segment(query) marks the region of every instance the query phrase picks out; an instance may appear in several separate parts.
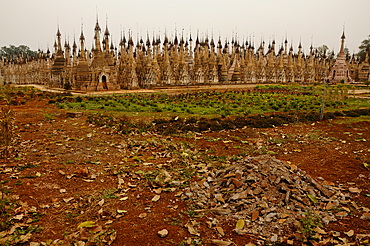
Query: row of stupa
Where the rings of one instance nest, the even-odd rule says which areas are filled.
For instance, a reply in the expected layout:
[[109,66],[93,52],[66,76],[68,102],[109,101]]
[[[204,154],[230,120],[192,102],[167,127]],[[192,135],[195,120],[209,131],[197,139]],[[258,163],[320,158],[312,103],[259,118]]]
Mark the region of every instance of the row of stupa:
[[292,46],[288,47],[287,39],[277,50],[274,40],[266,49],[263,41],[256,50],[251,42],[240,43],[233,39],[230,44],[227,40],[223,44],[220,38],[217,43],[211,38],[206,37],[199,40],[198,35],[194,45],[191,36],[185,40],[182,34],[180,38],[175,34],[174,39],[170,41],[166,34],[163,43],[158,35],[150,41],[149,35],[145,43],[141,38],[135,45],[130,34],[127,40],[123,34],[118,48],[114,47],[107,24],[103,34],[97,18],[94,30],[95,34],[93,46],[91,50],[86,49],[84,34],[82,29],[79,39],[79,50],[74,40],[72,48],[66,40],[63,48],[61,34],[58,26],[53,53],[39,51],[37,59],[28,59],[21,57],[16,60],[1,60],[0,66],[5,82],[16,84],[43,84],[53,88],[62,88],[86,91],[150,88],[173,86],[206,85],[229,84],[298,83],[303,84],[322,83],[324,80],[331,83],[349,83],[355,80],[369,80],[369,66],[368,59],[364,62],[358,62],[355,57],[346,56],[344,52],[344,31],[341,40],[341,48],[337,58],[332,55],[321,54],[311,46],[307,55],[303,53],[301,42],[298,47],[298,52],[294,53]]

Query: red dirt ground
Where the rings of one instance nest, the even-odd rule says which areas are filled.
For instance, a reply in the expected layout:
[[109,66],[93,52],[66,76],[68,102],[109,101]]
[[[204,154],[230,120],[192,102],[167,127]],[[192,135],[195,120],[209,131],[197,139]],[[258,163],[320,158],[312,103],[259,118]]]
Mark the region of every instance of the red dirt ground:
[[[39,233],[33,232],[30,242],[49,242],[77,232],[77,226],[83,221],[93,221],[102,226],[106,225],[117,232],[113,245],[186,245],[186,243],[210,245],[210,239],[232,240],[236,245],[244,245],[256,239],[247,235],[238,235],[234,231],[236,220],[230,220],[222,225],[225,235],[222,239],[218,233],[207,226],[208,215],[197,217],[189,204],[178,196],[182,189],[180,185],[171,189],[156,190],[151,184],[150,175],[143,174],[155,171],[158,166],[168,169],[179,168],[180,157],[175,152],[187,151],[200,156],[209,155],[221,158],[213,160],[214,165],[220,165],[230,157],[240,154],[248,155],[271,154],[278,159],[291,162],[315,178],[344,189],[356,187],[362,190],[361,194],[353,195],[352,199],[360,207],[370,208],[370,198],[362,194],[370,194],[369,180],[370,173],[362,163],[370,163],[370,122],[353,119],[340,119],[317,122],[310,124],[296,124],[273,128],[261,129],[246,128],[237,130],[168,136],[153,135],[149,133],[126,135],[112,133],[111,129],[88,124],[86,115],[75,118],[67,117],[66,112],[46,103],[46,99],[36,99],[19,106],[13,106],[17,138],[17,156],[0,161],[0,177],[3,188],[10,190],[12,195],[18,196],[18,202],[36,208],[37,214],[33,216],[34,222],[28,221],[31,225],[38,225],[43,228]],[[369,221],[360,219],[363,212],[354,210],[346,217],[336,223],[331,223],[325,231],[334,230],[343,233],[353,229],[355,234],[370,234]],[[200,237],[192,236],[184,226],[189,220],[196,220]],[[156,232],[165,228],[170,232],[166,238],[160,238]],[[201,173],[192,176],[191,180],[201,179]],[[119,178],[124,179],[121,187],[117,188]],[[156,202],[151,199],[159,193],[160,199]],[[188,145],[188,149],[181,149],[184,143]],[[117,210],[126,210],[121,215]]]

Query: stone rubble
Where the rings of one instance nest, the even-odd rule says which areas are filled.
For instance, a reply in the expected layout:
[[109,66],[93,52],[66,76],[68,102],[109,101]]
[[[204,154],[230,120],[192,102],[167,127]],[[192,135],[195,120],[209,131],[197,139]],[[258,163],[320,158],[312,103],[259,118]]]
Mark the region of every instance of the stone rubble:
[[207,177],[191,186],[183,194],[183,199],[190,199],[196,203],[198,211],[210,211],[216,218],[227,220],[234,220],[245,219],[244,233],[266,238],[266,241],[275,242],[286,240],[287,232],[300,229],[300,220],[308,210],[320,216],[324,225],[349,215],[345,212],[351,205],[349,194],[339,188],[328,185],[322,185],[323,181],[317,181],[295,166],[266,155],[257,157],[248,157],[235,163],[224,169],[218,170],[209,170]]

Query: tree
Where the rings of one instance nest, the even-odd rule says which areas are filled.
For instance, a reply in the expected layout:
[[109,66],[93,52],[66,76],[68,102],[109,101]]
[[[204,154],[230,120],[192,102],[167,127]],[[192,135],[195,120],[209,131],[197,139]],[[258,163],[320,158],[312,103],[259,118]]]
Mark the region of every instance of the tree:
[[329,47],[327,45],[323,45],[316,48],[316,49],[319,56],[319,57],[323,57],[324,54],[328,55]]
[[369,34],[368,38],[362,41],[360,47],[359,45],[359,50],[360,50],[357,54],[357,55],[360,59],[361,61],[365,60],[366,56],[366,52],[370,52],[370,36]]
[[335,56],[335,54],[333,50],[330,50],[328,46],[324,44],[325,45],[322,45],[318,47],[316,47],[316,51],[318,56],[322,58],[324,57],[324,53],[326,57],[326,58],[333,59]]
[[25,45],[21,45],[17,47],[13,45],[9,45],[9,47],[4,46],[1,48],[0,49],[0,57],[3,58],[11,59],[15,59],[21,55],[26,58],[27,57],[36,57],[37,55],[37,51],[31,51],[29,47]]

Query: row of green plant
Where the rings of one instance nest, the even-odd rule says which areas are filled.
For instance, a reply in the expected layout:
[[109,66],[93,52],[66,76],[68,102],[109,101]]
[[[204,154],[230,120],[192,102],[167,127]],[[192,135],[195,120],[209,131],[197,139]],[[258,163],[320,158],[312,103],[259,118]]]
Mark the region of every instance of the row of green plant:
[[[52,102],[57,104],[59,108],[84,110],[124,112],[168,113],[174,115],[215,116],[241,116],[255,114],[274,112],[305,111],[319,111],[322,105],[322,93],[309,93],[316,91],[306,89],[307,93],[281,93],[281,90],[275,91],[275,87],[259,86],[256,90],[240,91],[231,91],[223,92],[211,91],[188,93],[173,95],[159,93],[147,94],[130,94],[107,96],[90,96],[64,97]],[[361,107],[370,106],[369,100],[353,100],[353,98],[348,98],[348,91],[341,89],[329,87],[327,91],[326,96],[332,99],[325,101],[325,110],[332,110],[343,109],[354,106],[359,103]],[[285,86],[284,91],[293,91],[300,88]],[[273,91],[264,92],[259,91],[262,88],[269,88]]]

